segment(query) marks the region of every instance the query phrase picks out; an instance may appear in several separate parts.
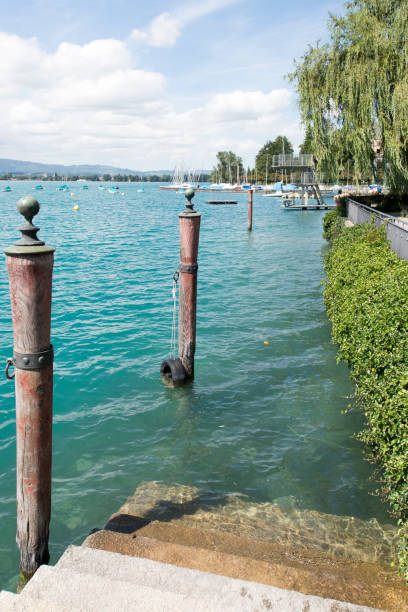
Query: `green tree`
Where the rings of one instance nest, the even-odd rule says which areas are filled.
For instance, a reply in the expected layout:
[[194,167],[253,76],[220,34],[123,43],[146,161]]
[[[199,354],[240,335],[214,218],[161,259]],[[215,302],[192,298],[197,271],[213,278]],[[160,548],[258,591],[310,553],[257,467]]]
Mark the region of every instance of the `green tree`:
[[210,181],[233,183],[237,182],[238,175],[241,182],[244,172],[242,158],[238,156],[231,151],[220,151],[217,154],[218,165],[212,171]]
[[255,167],[258,178],[265,179],[268,174],[268,180],[274,176],[275,170],[273,166],[273,156],[281,154],[289,154],[293,153],[293,147],[292,145],[286,136],[279,136],[273,141],[268,141],[258,152],[255,159]]
[[408,4],[406,0],[352,0],[345,5],[346,11],[344,16],[330,16],[329,21],[330,38],[328,44],[311,46],[289,76],[297,85],[302,120],[306,128],[312,131],[312,147],[320,169],[333,181],[344,168],[344,163],[348,156],[352,157],[356,178],[371,177],[375,172],[373,145],[375,140],[380,142],[384,153],[386,179],[391,188],[400,192],[408,190]]

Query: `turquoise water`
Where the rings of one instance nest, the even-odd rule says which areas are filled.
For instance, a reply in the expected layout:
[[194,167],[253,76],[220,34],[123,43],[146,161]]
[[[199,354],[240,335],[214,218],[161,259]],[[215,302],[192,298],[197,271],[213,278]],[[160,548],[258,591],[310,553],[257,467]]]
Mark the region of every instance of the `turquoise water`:
[[[279,501],[332,514],[387,520],[384,506],[370,494],[376,484],[368,481],[373,469],[363,459],[362,446],[351,437],[363,424],[359,412],[342,415],[352,389],[345,365],[336,365],[336,347],[331,344],[330,329],[322,302],[323,256],[327,247],[321,236],[323,211],[297,212],[281,210],[279,200],[255,196],[253,233],[247,233],[247,204],[245,195],[238,195],[238,206],[209,206],[204,192],[195,196],[196,207],[202,214],[199,258],[196,375],[193,385],[173,390],[163,386],[159,376],[160,362],[169,354],[172,312],[171,282],[179,259],[178,212],[184,208],[184,196],[157,190],[157,185],[145,184],[143,193],[138,193],[139,184],[122,184],[117,195],[98,190],[94,182],[86,192],[71,184],[73,194],[57,192],[55,183],[44,183],[44,191],[36,193],[42,207],[35,223],[41,227],[40,236],[57,249],[54,276],[52,335],[55,351],[55,379],[53,465],[53,500],[50,546],[53,563],[69,543],[80,543],[93,527],[101,527],[143,480],[185,484],[223,493],[243,493],[252,501]],[[19,558],[15,543],[15,435],[13,383],[0,378],[0,588],[15,588]],[[2,248],[15,241],[22,221],[14,206],[21,195],[32,194],[30,182],[12,182],[12,193],[0,193]],[[0,364],[13,353],[7,277],[4,262],[0,269]]]

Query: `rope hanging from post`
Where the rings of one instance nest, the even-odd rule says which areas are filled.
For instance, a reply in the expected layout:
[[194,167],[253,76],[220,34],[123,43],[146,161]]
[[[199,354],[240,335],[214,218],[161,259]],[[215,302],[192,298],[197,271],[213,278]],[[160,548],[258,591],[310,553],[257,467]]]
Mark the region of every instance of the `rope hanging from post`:
[[172,298],[173,296],[173,313],[172,326],[171,337],[170,358],[176,359],[177,332],[177,284],[179,277],[179,272],[180,271],[176,270],[173,275]]

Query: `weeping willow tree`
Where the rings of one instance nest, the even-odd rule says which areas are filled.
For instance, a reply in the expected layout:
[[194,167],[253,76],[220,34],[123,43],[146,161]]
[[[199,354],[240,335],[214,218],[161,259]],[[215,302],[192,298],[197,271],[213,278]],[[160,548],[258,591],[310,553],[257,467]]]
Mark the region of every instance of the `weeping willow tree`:
[[338,17],[330,14],[329,23],[330,38],[328,44],[311,46],[299,62],[295,62],[295,71],[288,77],[297,85],[302,121],[306,129],[312,133],[312,147],[320,169],[333,181],[344,169],[344,160],[352,158],[357,179],[372,175],[375,168],[373,142],[377,141],[383,150],[385,178],[391,189],[398,192],[408,192],[408,0],[354,0],[345,4],[345,15]]

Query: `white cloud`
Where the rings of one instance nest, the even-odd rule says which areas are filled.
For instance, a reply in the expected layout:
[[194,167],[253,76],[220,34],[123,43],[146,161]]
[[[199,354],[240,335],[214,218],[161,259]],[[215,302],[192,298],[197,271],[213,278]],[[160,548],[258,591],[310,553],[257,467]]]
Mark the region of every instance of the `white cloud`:
[[258,120],[262,117],[271,115],[280,110],[288,105],[291,95],[289,89],[278,89],[266,94],[261,91],[236,91],[232,93],[215,95],[210,101],[207,106],[207,111],[212,118],[224,121],[239,121]]
[[0,52],[7,60],[0,63],[0,90],[4,97],[9,99],[13,96],[19,100],[9,111],[11,119],[20,120],[35,121],[38,116],[51,112],[58,115],[75,108],[135,108],[163,96],[165,79],[161,73],[134,69],[131,65],[131,55],[123,42],[114,39],[96,40],[82,46],[66,43],[60,44],[55,53],[44,53],[35,39],[26,40],[0,32]]
[[133,30],[130,37],[135,40],[142,41],[151,46],[156,47],[173,47],[180,34],[183,24],[181,20],[165,12],[156,17],[149,25],[146,31],[137,30]]
[[44,63],[44,69],[48,72],[52,72],[56,75],[58,80],[63,75],[66,77],[85,78],[90,74],[92,77],[99,76],[119,70],[123,70],[132,66],[131,55],[124,42],[114,39],[104,39],[100,40],[95,40],[82,46],[75,44],[64,42],[59,45],[55,54],[47,56]]
[[49,111],[35,104],[30,100],[22,100],[24,101],[14,103],[9,110],[8,117],[11,124],[17,126],[21,124],[44,122],[48,121],[50,119],[50,115]]
[[253,155],[266,140],[282,132],[290,137],[296,128],[284,121],[284,113],[290,103],[291,94],[286,88],[267,92],[238,90],[214,95],[200,105],[195,102],[187,111],[179,112],[169,101],[164,74],[134,68],[128,49],[123,42],[114,39],[96,40],[82,46],[63,43],[52,53],[46,53],[35,39],[25,39],[0,33],[0,52],[7,60],[0,63],[0,156],[37,161],[65,163],[103,163],[136,169],[149,169],[170,167],[180,159],[190,160],[196,165],[212,166],[217,150],[229,148],[244,156]]
[[28,88],[39,87],[44,83],[44,75],[38,71],[38,67],[43,64],[45,55],[41,50],[37,41],[35,38],[24,40],[15,35],[11,35],[0,32],[0,97],[10,95],[11,92],[17,92],[22,89]]
[[135,41],[141,42],[154,47],[173,47],[181,33],[184,26],[191,22],[215,11],[220,10],[230,5],[242,1],[240,0],[204,0],[199,3],[189,4],[183,5],[177,9],[173,15],[167,12],[162,13],[155,17],[144,30],[134,29],[131,33],[130,38]]
[[38,101],[58,111],[63,108],[67,110],[80,109],[95,109],[106,108],[123,110],[132,108],[141,109],[145,103],[163,94],[164,78],[162,74],[129,69],[128,70],[116,71],[100,76],[77,79],[68,79],[64,78],[54,86],[52,84],[46,95],[42,96]]

